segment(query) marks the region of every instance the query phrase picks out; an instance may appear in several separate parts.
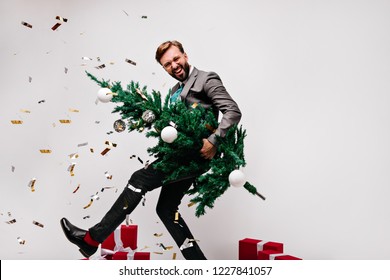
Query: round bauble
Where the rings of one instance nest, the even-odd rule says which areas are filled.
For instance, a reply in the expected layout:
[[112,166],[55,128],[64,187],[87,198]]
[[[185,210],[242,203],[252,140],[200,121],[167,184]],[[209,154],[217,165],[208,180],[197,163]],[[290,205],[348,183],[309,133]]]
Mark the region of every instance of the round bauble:
[[145,122],[150,124],[151,123],[156,119],[156,117],[153,111],[149,110],[147,110],[143,112],[142,117],[142,118]]
[[106,103],[110,102],[113,96],[113,95],[110,89],[106,88],[101,88],[98,92],[97,97],[99,101],[103,103]]
[[171,143],[176,140],[176,139],[178,135],[177,131],[174,127],[170,126],[166,126],[161,132],[161,137],[163,141],[167,143]]
[[119,119],[115,121],[113,125],[115,131],[118,132],[123,132],[126,128],[126,124],[123,120]]
[[230,185],[236,187],[241,187],[245,185],[246,179],[244,174],[241,170],[235,169],[237,170],[233,170],[229,175],[229,179]]

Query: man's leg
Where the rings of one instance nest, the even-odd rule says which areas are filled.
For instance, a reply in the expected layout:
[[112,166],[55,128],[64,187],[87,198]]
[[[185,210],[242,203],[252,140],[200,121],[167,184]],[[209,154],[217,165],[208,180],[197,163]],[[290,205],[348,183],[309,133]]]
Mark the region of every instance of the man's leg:
[[162,186],[156,209],[158,215],[173,238],[180,249],[185,259],[192,260],[205,260],[206,258],[194,238],[184,220],[179,213],[177,214],[181,200],[194,181],[194,177],[193,178],[178,181]]

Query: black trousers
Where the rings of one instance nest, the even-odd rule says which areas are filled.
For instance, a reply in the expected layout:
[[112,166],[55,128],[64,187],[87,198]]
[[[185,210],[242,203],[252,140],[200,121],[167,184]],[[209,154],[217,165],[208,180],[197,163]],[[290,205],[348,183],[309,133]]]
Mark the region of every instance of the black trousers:
[[[162,172],[153,168],[153,162],[147,168],[143,168],[133,173],[128,182],[128,184],[110,209],[99,223],[89,229],[89,233],[93,239],[101,243],[125,220],[126,216],[134,210],[141,200],[144,194],[157,188],[162,187],[156,208],[157,214],[175,241],[179,248],[184,244],[188,244],[186,239],[193,240],[194,238],[184,220],[179,213],[179,219],[175,221],[175,216],[182,199],[186,192],[191,186],[194,181],[195,177],[188,178],[168,183],[163,185],[164,176]],[[196,241],[191,241],[187,247],[180,250],[185,259],[196,260],[204,260],[206,259]]]

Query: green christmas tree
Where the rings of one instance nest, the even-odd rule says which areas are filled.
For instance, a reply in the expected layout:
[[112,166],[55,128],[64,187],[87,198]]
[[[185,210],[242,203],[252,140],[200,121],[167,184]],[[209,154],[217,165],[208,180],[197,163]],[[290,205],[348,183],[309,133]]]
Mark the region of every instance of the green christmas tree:
[[[119,82],[112,82],[98,79],[87,71],[87,75],[101,87],[110,89],[113,95],[112,102],[122,103],[114,108],[113,113],[120,113],[122,119],[127,120],[128,124],[128,131],[146,132],[146,137],[154,137],[158,139],[158,143],[153,147],[148,148],[148,153],[159,160],[154,166],[166,174],[165,183],[189,177],[196,177],[193,187],[187,193],[195,196],[190,200],[197,204],[195,215],[200,216],[206,214],[206,207],[213,208],[216,199],[222,195],[230,185],[229,176],[231,172],[245,166],[244,147],[244,140],[247,132],[240,126],[235,125],[230,128],[224,138],[216,136],[219,143],[217,153],[212,160],[207,160],[201,157],[199,152],[203,144],[203,139],[211,135],[218,126],[218,122],[211,111],[195,104],[188,108],[183,102],[169,103],[169,93],[163,103],[160,92],[154,90],[149,94],[146,86],[141,89],[139,83],[131,81],[124,90]],[[171,143],[164,142],[160,133],[168,126],[173,126],[177,131],[177,138]],[[250,193],[255,194],[264,199],[252,184],[245,182],[244,186]]]

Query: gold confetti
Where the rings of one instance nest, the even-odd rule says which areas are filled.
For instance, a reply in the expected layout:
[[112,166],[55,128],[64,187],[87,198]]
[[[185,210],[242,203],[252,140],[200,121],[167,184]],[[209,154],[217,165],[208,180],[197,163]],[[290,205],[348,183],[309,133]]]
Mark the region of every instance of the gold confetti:
[[72,159],[78,158],[79,157],[78,153],[73,153],[68,156]]
[[29,28],[32,28],[32,25],[26,22],[22,21],[21,24]]
[[79,190],[80,186],[80,183],[73,192],[74,193],[75,193]]
[[190,207],[196,204],[195,202],[190,202],[190,204],[189,202],[187,206]]
[[105,173],[106,178],[111,180],[112,179],[112,175],[109,174],[107,170]]
[[110,150],[110,148],[106,148],[101,152],[101,156],[102,154],[103,156],[107,154]]
[[73,176],[74,176],[74,168],[76,164],[77,163],[71,163],[68,168],[68,172],[70,172],[70,175]]
[[175,260],[177,255],[175,252],[174,252],[172,256],[172,259]]
[[179,217],[179,212],[178,211],[175,213],[175,217],[174,222],[177,223],[178,223]]
[[162,233],[161,233],[157,234],[159,233],[154,233],[154,236],[156,237],[160,237],[164,234]]
[[51,29],[54,31],[60,26],[61,26],[61,23],[56,23]]
[[63,119],[58,121],[61,123],[66,124],[70,124],[71,122],[71,120],[67,119]]
[[84,205],[83,209],[87,209],[88,208],[92,205],[93,201],[92,198],[89,203],[85,206]]
[[11,123],[14,124],[21,124],[24,122],[21,120],[11,120]]
[[136,62],[135,62],[131,60],[126,58],[125,61],[130,64],[135,65],[136,65]]
[[33,224],[42,228],[44,227],[44,225],[36,221],[33,221]]
[[69,111],[71,112],[75,112],[78,113],[80,111],[77,109],[71,109],[70,107]]
[[40,149],[40,153],[42,153],[47,154],[53,152],[49,149]]
[[171,250],[175,247],[171,246],[167,246],[166,245],[165,250]]
[[97,69],[102,69],[106,67],[105,64],[103,64],[98,66],[94,67]]
[[7,224],[11,224],[16,223],[16,219],[12,219],[12,220],[6,222]]
[[17,241],[18,239],[19,244],[24,245],[26,241],[22,239],[20,238],[22,237],[17,237]]
[[152,252],[155,254],[163,255],[163,253],[161,252]]
[[69,20],[60,16],[56,16],[56,19],[62,22],[66,22]]
[[194,110],[198,105],[198,102],[197,104],[196,102],[192,104],[191,106]]
[[32,178],[29,183],[28,186],[29,187],[31,188],[31,192],[35,192],[35,187],[34,187],[36,182],[36,178]]
[[118,145],[115,143],[113,143],[109,141],[105,141],[105,144],[112,147],[116,147]]
[[147,98],[142,92],[139,88],[136,88],[136,92],[145,100],[147,100]]
[[24,109],[19,110],[23,113],[31,113],[31,111]]

